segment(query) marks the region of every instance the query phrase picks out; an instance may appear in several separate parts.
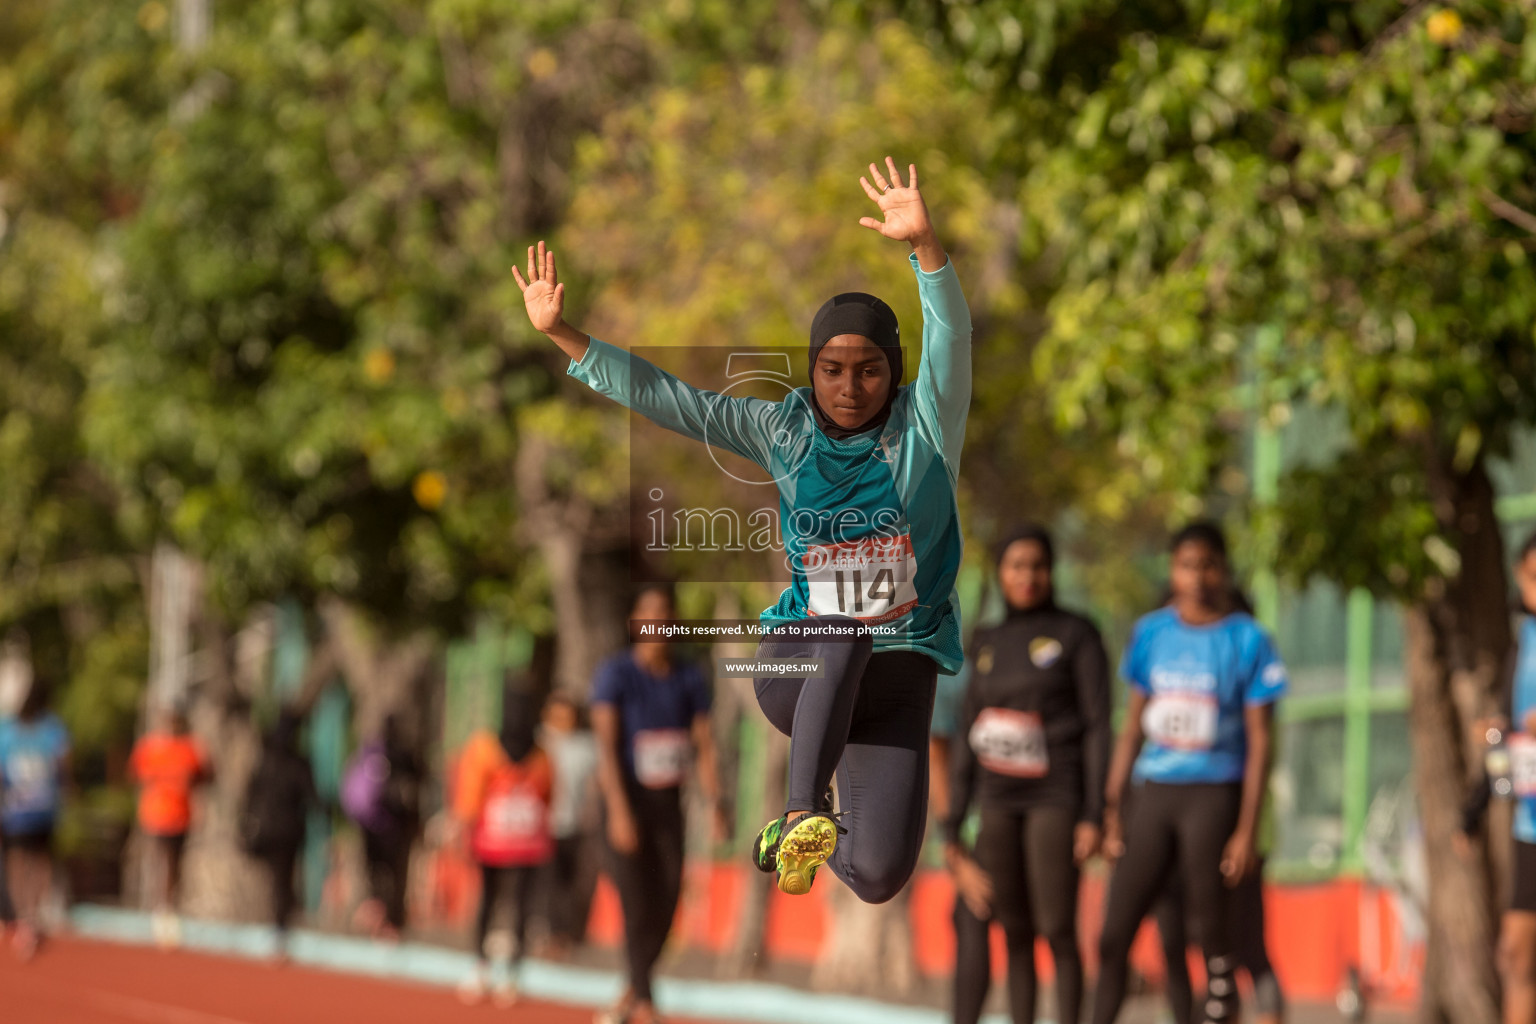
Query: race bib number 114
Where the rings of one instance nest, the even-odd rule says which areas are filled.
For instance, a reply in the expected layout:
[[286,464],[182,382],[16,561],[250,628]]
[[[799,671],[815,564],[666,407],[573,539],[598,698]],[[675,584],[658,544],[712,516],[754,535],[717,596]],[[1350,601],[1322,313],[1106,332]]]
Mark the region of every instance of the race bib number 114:
[[917,603],[915,584],[917,565],[909,533],[894,538],[874,537],[836,544],[810,546],[802,560],[809,591],[808,609],[812,615],[845,615],[870,623],[886,622],[907,614]]

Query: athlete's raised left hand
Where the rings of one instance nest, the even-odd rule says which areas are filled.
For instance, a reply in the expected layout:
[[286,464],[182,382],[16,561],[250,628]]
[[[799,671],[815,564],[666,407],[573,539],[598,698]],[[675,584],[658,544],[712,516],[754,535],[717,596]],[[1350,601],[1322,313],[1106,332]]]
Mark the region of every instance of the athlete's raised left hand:
[[887,155],[886,162],[889,179],[872,162],[869,166],[870,177],[860,177],[860,183],[868,197],[879,206],[883,220],[867,216],[860,219],[861,225],[892,239],[909,243],[917,254],[923,269],[930,272],[942,269],[947,257],[938,242],[926,204],[918,188],[916,164],[910,164],[907,182],[903,183],[893,159]]
[[528,268],[526,281],[515,264],[511,269],[514,279],[523,295],[528,316],[536,330],[548,334],[562,324],[564,305],[564,286],[559,283],[554,253],[541,239],[536,246],[528,247]]
[[528,249],[528,270],[526,280],[515,265],[510,270],[523,295],[529,320],[536,329],[550,338],[570,359],[579,360],[585,355],[590,339],[588,335],[575,329],[564,320],[564,305],[565,285],[559,282],[554,252],[542,240]]

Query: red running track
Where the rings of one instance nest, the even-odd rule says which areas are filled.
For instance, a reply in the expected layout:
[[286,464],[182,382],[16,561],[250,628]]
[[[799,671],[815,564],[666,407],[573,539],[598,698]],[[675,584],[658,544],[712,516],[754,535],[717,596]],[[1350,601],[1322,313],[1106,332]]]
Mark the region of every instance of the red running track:
[[0,1020],[8,1024],[352,1024],[465,1024],[498,1020],[525,1024],[590,1024],[593,1010],[525,1000],[508,1009],[460,1004],[454,990],[326,972],[293,965],[275,966],[255,961],[65,938],[49,943],[30,964],[19,964],[7,950],[0,951]]

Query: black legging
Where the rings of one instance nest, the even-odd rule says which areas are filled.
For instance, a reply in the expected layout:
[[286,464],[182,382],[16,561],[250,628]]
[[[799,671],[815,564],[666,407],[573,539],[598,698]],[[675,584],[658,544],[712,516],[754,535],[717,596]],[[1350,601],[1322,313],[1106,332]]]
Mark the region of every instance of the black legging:
[[263,852],[260,858],[269,871],[271,884],[270,895],[271,918],[279,933],[286,932],[297,901],[295,870],[301,846],[295,843],[277,844]]
[[407,887],[411,842],[410,833],[404,830],[383,835],[363,828],[364,848],[371,894],[383,904],[386,922],[398,931],[405,924]]
[[554,854],[546,868],[544,890],[545,912],[550,932],[553,937],[575,944],[581,943],[585,937],[590,900],[587,895],[590,890],[589,879],[585,879],[583,848],[586,842],[585,835],[577,834],[556,838]]
[[10,893],[6,870],[6,863],[8,859],[8,850],[4,835],[0,833],[0,928],[16,923],[17,917]]
[[1079,1019],[1083,985],[1083,966],[1077,939],[1076,916],[1079,873],[1073,857],[1074,828],[1078,817],[1074,807],[1042,806],[1023,811],[982,806],[980,831],[975,848],[976,860],[992,879],[994,916],[1003,926],[1007,941],[1010,1006],[1014,1024],[1031,1024],[1036,1018],[1037,983],[1034,952],[1037,933],[1045,937],[1051,949],[1056,971],[1057,1021],[1073,1024]]
[[[1284,1012],[1283,992],[1267,954],[1262,879],[1264,860],[1260,858],[1256,870],[1241,881],[1229,894],[1229,919],[1237,965],[1249,973],[1253,986],[1256,1011],[1261,1016],[1279,1018]],[[1167,966],[1166,994],[1176,1024],[1195,1024],[1193,993],[1185,952],[1189,945],[1182,886],[1174,877],[1157,905],[1155,914]]]
[[1217,1022],[1228,1020],[1236,1006],[1236,992],[1232,977],[1235,964],[1229,932],[1227,891],[1220,874],[1221,853],[1235,826],[1241,804],[1241,784],[1165,784],[1149,782],[1140,786],[1126,824],[1125,853],[1111,878],[1100,945],[1101,966],[1092,1018],[1093,1024],[1113,1024],[1125,997],[1130,949],[1141,921],[1149,914],[1171,875],[1178,873],[1187,896],[1187,916],[1200,940],[1206,961],[1209,993],[1202,1018]]
[[928,782],[928,739],[938,665],[926,655],[908,651],[873,652],[870,635],[862,629],[856,638],[814,635],[820,631],[857,625],[856,620],[835,615],[799,621],[800,637],[767,638],[758,646],[758,657],[819,659],[825,671],[821,679],[760,677],[754,681],[758,703],[773,726],[791,736],[787,810],[816,809],[835,771],[846,836],[841,837],[828,866],[865,903],[883,903],[897,895],[909,879],[919,857],[926,826]]
[[955,1024],[978,1024],[991,983],[991,966],[989,940],[990,923],[975,916],[957,892],[953,915],[956,943],[954,975],[953,1010]]
[[624,855],[608,847],[610,875],[617,890],[623,912],[625,940],[631,988],[637,999],[652,1003],[652,972],[669,935],[680,895],[683,871],[685,829],[680,789],[649,790],[632,782],[626,787],[638,835],[639,846],[633,854]]
[[526,950],[526,931],[534,882],[540,871],[540,866],[513,866],[499,867],[481,864],[482,892],[476,927],[475,956],[486,959],[485,943],[496,907],[511,896],[510,921],[514,944],[512,954],[514,961],[521,960]]

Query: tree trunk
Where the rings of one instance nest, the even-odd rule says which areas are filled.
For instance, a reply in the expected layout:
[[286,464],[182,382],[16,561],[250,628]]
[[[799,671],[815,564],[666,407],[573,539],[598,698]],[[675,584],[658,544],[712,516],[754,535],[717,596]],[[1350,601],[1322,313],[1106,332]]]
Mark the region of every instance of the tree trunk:
[[[265,687],[271,640],[270,616],[256,612],[238,634],[208,609],[201,583],[201,566],[171,545],[161,543],[144,566],[143,591],[152,632],[150,682],[145,693],[145,721],[157,706],[184,703],[192,733],[207,752],[214,778],[196,794],[185,857],[181,890],[181,909],[194,916],[246,920],[261,916],[268,884],[260,868],[242,853],[237,836],[245,788],[259,751],[259,738],[250,714],[252,698]],[[142,891],[142,844],[134,836],[123,863],[125,896],[132,899]]]
[[201,566],[169,542],[161,541],[155,545],[150,563],[149,622],[151,631],[149,685],[146,694],[146,711],[152,713],[156,707],[177,705],[185,699],[192,674],[192,626],[201,596]]
[[910,881],[895,898],[883,904],[865,904],[829,870],[822,873],[829,885],[828,897],[830,930],[812,970],[811,983],[814,988],[838,990],[885,998],[909,996],[913,991],[918,977],[909,913],[912,888]]
[[1479,756],[1469,723],[1491,709],[1499,670],[1511,642],[1504,550],[1495,514],[1493,488],[1481,459],[1459,472],[1448,457],[1432,452],[1427,462],[1434,513],[1447,535],[1457,538],[1460,567],[1453,576],[1428,588],[1423,600],[1408,609],[1406,667],[1410,696],[1410,723],[1415,780],[1423,826],[1429,879],[1428,952],[1420,1012],[1421,1020],[1454,1024],[1495,1024],[1499,1018],[1499,984],[1494,962],[1497,922],[1495,888],[1487,858],[1459,858],[1451,848],[1467,783]]
[[546,533],[539,543],[548,568],[557,624],[555,688],[584,701],[599,663],[628,642],[627,621],[633,583],[620,558],[612,552],[594,552],[587,550],[589,538],[573,528]]
[[917,976],[909,914],[911,887],[909,883],[895,899],[883,904],[865,904],[829,872],[823,872],[828,891],[831,931],[812,971],[812,987],[887,998],[908,996],[913,992]]
[[240,850],[238,827],[246,785],[259,753],[259,735],[250,713],[252,696],[265,687],[271,640],[270,618],[255,618],[238,637],[218,618],[205,614],[199,624],[199,671],[191,681],[189,715],[192,731],[208,753],[214,773],[212,782],[199,792],[187,844],[182,885],[182,909],[191,916],[224,919],[250,920],[264,918],[269,884],[264,870]]
[[[777,888],[771,875],[757,876],[751,872],[739,914],[734,946],[722,965],[722,973],[733,978],[762,973],[768,965],[767,930],[767,910],[771,894]],[[758,813],[751,819],[765,822],[783,812],[787,794],[789,738],[760,719],[752,725],[766,735],[762,795]],[[744,838],[747,843],[755,842],[755,833]],[[824,875],[830,880],[830,872]]]
[[519,526],[527,542],[542,554],[548,575],[557,628],[555,689],[584,700],[599,661],[628,642],[626,625],[632,581],[627,570],[628,536],[627,511],[622,506],[600,511],[578,492],[564,492],[550,483],[552,468],[562,455],[555,442],[530,430],[521,441],[517,458],[516,477],[522,512]]
[[368,622],[364,612],[330,596],[321,599],[317,608],[326,631],[325,643],[333,653],[354,706],[353,724],[358,737],[367,740],[379,736],[386,717],[394,713],[401,729],[399,739],[420,756],[429,742],[430,720],[426,687],[439,646],[431,635],[421,630],[396,641],[385,636]]

